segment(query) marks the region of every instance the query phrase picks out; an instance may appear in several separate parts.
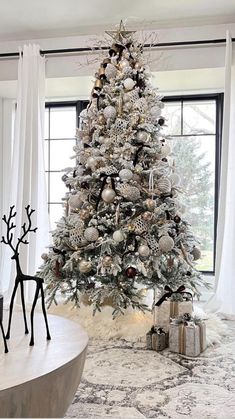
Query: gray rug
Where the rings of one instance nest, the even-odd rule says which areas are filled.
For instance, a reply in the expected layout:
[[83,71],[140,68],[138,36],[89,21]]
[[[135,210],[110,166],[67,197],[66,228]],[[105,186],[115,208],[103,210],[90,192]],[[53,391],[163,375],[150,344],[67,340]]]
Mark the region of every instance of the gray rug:
[[181,419],[185,418],[202,419],[212,418],[229,419],[235,418],[235,322],[226,322],[229,327],[229,332],[222,343],[209,348],[196,359],[189,359],[176,354],[170,353],[167,349],[160,353],[145,350],[143,343],[131,343],[124,340],[100,341],[94,340],[90,342],[89,349],[82,381],[76,394],[73,402],[67,412],[66,418],[123,418],[131,419],[156,418]]

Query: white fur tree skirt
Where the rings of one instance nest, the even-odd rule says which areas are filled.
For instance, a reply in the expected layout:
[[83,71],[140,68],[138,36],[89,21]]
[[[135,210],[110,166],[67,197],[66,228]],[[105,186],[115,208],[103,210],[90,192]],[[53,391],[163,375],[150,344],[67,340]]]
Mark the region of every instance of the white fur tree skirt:
[[[75,308],[70,304],[60,304],[50,308],[49,313],[59,315],[68,318],[80,324],[86,331],[90,338],[99,339],[124,339],[127,341],[143,341],[147,332],[151,327],[153,323],[153,315],[149,312],[144,313],[131,309],[127,310],[125,314],[120,316],[113,320],[112,315],[113,308],[109,306],[104,306],[101,312],[97,312],[95,316],[92,315],[92,307],[83,305],[79,308]],[[211,345],[220,342],[223,336],[227,334],[227,327],[216,314],[206,313],[200,308],[194,305],[194,313],[205,320],[207,328],[207,345]]]

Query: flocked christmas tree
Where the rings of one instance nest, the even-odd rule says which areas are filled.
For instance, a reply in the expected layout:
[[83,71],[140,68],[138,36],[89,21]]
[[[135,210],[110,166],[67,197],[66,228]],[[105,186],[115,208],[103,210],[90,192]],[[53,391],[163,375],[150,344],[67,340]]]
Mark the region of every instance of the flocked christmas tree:
[[178,196],[180,189],[180,180],[175,168],[170,146],[163,135],[165,121],[162,115],[163,104],[161,98],[151,86],[149,71],[143,60],[143,46],[133,40],[133,32],[125,30],[122,21],[118,31],[108,32],[114,41],[97,73],[89,105],[80,118],[80,128],[77,133],[78,140],[75,149],[77,166],[62,178],[69,190],[66,197],[67,205],[67,213],[58,223],[53,235],[53,245],[48,254],[43,255],[45,262],[39,273],[46,279],[49,303],[55,301],[57,292],[65,294],[68,299],[79,305],[80,297],[85,294],[94,305],[94,310],[99,309],[107,297],[112,303],[115,315],[130,306],[141,309],[147,308],[142,302],[143,289],[163,289],[166,284],[174,288],[184,284],[197,294],[197,287],[201,280],[199,274],[194,267],[194,262],[201,256],[190,226],[181,214]]

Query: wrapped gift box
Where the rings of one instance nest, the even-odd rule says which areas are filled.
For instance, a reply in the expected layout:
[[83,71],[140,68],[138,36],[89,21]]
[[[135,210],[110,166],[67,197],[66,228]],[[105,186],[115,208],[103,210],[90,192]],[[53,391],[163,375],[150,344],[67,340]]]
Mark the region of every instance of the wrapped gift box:
[[4,296],[0,295],[0,322],[4,321],[3,320],[3,297]]
[[146,334],[146,343],[147,349],[151,349],[156,351],[160,351],[166,348],[168,344],[168,333],[167,333],[161,328],[157,328],[153,326],[150,331]]
[[168,300],[163,302],[160,306],[154,306],[154,325],[160,327],[161,327],[166,331],[170,330],[169,329],[170,319],[178,317],[179,315],[183,315],[185,313],[189,313],[191,316],[193,309],[193,305],[192,301],[174,301]]
[[170,323],[169,334],[169,349],[170,351],[186,355],[186,356],[195,357],[197,356],[206,349],[206,324],[202,321],[197,321],[195,324],[195,321],[183,322],[178,323],[176,318],[176,320]]

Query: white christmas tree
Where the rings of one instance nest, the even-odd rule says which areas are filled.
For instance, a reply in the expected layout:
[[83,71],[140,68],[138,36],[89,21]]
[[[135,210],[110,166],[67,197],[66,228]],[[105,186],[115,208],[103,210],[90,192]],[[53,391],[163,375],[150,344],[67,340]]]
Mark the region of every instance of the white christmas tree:
[[53,244],[49,253],[42,256],[45,262],[40,271],[40,275],[46,279],[49,303],[56,301],[56,292],[61,292],[78,306],[82,295],[86,295],[90,302],[94,304],[94,310],[99,309],[108,297],[114,309],[114,316],[130,306],[143,310],[147,308],[142,302],[143,293],[141,289],[163,289],[166,284],[174,289],[185,284],[195,293],[201,280],[200,275],[194,267],[194,262],[201,256],[190,226],[180,213],[180,205],[178,199],[180,180],[175,169],[171,148],[163,134],[165,120],[162,116],[163,103],[150,82],[150,72],[143,59],[143,46],[136,42],[131,31],[126,31],[121,21],[119,30],[107,33],[113,38],[113,43],[95,76],[95,81],[88,107],[81,115],[80,128],[77,133],[78,140],[75,149],[77,166],[62,178],[69,190],[66,196],[67,206],[67,213],[58,223],[53,235]]

